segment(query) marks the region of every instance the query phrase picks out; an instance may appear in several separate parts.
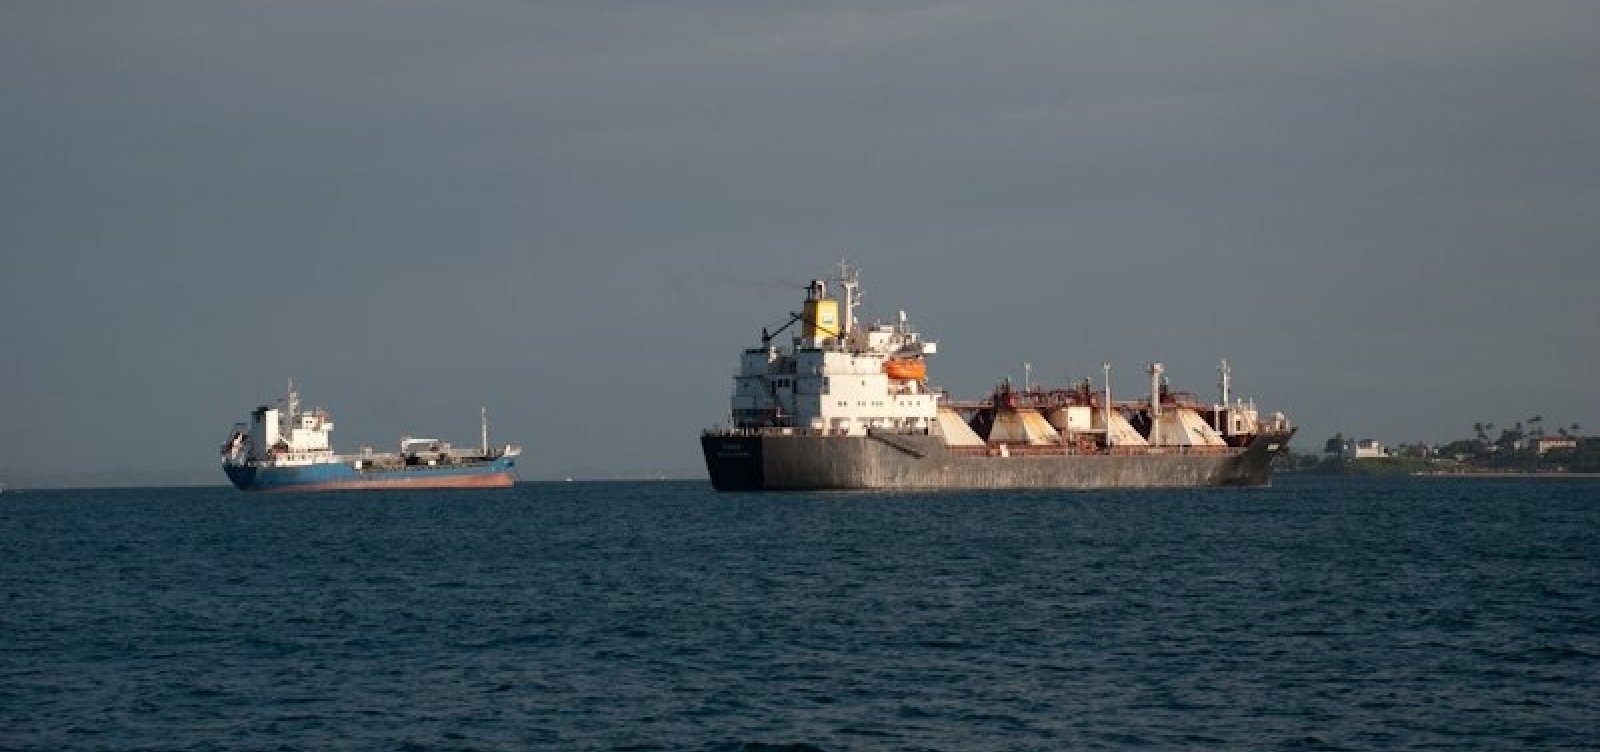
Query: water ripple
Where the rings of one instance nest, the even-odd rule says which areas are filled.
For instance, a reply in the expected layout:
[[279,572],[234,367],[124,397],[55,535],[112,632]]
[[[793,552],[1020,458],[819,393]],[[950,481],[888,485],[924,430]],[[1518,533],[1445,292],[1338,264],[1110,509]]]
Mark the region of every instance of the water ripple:
[[22,750],[713,750],[719,752],[841,752],[846,750],[1273,749],[1277,750],[1600,749],[1593,699],[1600,682],[1600,483],[1463,480],[1341,481],[1290,479],[1269,490],[1077,493],[717,495],[696,483],[525,484],[504,492],[309,495],[266,498],[213,489],[48,492],[0,499],[0,748]]

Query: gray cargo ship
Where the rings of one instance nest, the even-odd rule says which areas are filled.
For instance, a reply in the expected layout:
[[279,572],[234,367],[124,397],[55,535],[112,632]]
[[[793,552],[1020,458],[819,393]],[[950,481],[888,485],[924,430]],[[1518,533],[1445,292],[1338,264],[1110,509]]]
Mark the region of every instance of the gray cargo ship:
[[[1117,401],[1109,391],[1110,365],[1098,391],[1087,380],[1059,388],[1003,383],[984,399],[957,402],[928,384],[926,361],[939,349],[910,326],[903,311],[894,322],[860,325],[854,316],[861,296],[857,270],[842,264],[837,279],[811,281],[802,310],[775,332],[762,331],[760,346],[744,350],[733,390],[729,424],[704,432],[700,440],[712,483],[720,491],[853,489],[1103,488],[1267,485],[1273,458],[1285,451],[1295,429],[1281,412],[1264,418],[1252,402],[1231,399],[1231,373],[1225,361],[1220,368],[1220,401],[1208,404],[1167,387],[1162,363],[1149,365],[1150,392],[1135,399]],[[784,331],[799,324],[787,348],[774,343]]]

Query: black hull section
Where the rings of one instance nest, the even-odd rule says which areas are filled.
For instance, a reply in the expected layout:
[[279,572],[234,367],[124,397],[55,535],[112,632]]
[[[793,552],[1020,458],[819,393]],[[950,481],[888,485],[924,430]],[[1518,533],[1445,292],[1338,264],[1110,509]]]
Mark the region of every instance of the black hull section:
[[977,456],[952,453],[938,436],[881,433],[854,437],[777,433],[708,433],[702,436],[702,447],[713,486],[719,491],[808,490],[841,489],[924,490],[1002,488],[1057,488],[1074,489],[1159,487],[1268,486],[1272,459],[1284,451],[1293,431],[1259,435],[1248,446],[1223,453],[1191,453],[1176,449],[1124,455],[1045,455]]
[[720,436],[708,434],[702,436],[702,447],[711,480],[715,489],[719,491],[753,491],[764,490],[763,457],[763,447],[762,436]]

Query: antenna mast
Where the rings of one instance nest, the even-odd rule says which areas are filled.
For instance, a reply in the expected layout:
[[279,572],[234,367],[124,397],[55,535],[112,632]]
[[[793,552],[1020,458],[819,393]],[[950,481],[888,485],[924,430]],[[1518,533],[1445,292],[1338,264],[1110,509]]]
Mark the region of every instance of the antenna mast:
[[852,332],[856,318],[854,311],[860,304],[860,298],[859,269],[850,265],[844,259],[839,262],[839,281],[843,294],[843,319],[841,329],[841,340]]
[[287,379],[287,391],[285,403],[286,414],[280,417],[280,434],[287,436],[292,436],[293,428],[298,411],[299,403],[298,396],[295,390],[292,377]]
[[1158,361],[1150,365],[1149,370],[1151,377],[1151,411],[1152,417],[1159,417],[1161,410],[1160,388],[1161,376],[1164,372],[1164,365]]
[[1104,398],[1103,410],[1104,416],[1104,426],[1106,433],[1106,446],[1112,446],[1111,415],[1111,402],[1112,398],[1110,378],[1111,364],[1107,361],[1102,364],[1104,372],[1104,380],[1103,384]]

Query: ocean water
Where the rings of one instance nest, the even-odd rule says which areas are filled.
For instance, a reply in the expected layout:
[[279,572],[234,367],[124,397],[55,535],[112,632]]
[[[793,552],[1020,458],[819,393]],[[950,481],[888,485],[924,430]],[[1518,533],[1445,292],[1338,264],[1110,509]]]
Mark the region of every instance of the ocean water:
[[719,495],[697,482],[521,484],[513,490],[254,496],[224,488],[4,492],[0,503],[0,750],[1225,750],[1600,750],[1600,479],[1288,479],[1270,489],[1115,492]]

